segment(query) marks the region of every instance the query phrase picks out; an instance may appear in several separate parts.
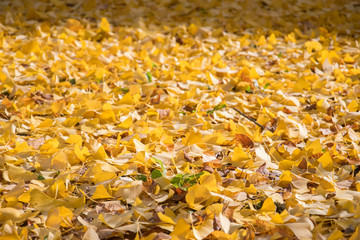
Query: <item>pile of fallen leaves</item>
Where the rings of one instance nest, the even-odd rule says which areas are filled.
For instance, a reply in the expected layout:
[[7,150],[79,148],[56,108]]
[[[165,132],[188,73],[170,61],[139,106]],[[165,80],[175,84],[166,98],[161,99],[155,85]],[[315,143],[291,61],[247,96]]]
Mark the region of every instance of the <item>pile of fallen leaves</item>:
[[5,0],[0,2],[0,213],[0,239],[174,239],[356,239],[360,239],[360,105],[359,65],[360,5],[357,1],[317,0],[177,1],[57,0],[45,1]]

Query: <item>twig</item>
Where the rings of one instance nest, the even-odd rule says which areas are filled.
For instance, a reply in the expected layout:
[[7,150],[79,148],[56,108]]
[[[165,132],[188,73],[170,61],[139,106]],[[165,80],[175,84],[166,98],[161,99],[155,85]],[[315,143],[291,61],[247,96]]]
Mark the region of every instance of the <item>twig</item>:
[[262,130],[267,129],[267,128],[260,124],[254,119],[248,116],[236,108],[234,107],[232,108],[244,117],[250,121],[251,121],[257,125],[258,126],[262,128]]

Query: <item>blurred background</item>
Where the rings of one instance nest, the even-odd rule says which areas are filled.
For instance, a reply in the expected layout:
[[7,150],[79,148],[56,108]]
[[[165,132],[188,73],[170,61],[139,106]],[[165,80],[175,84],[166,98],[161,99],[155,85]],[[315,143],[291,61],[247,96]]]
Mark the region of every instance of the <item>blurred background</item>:
[[156,0],[152,1],[142,0],[41,0],[36,1],[18,0],[1,0],[0,5],[0,11],[7,14],[1,14],[0,22],[10,25],[18,21],[24,24],[31,24],[31,20],[55,23],[59,21],[65,21],[69,18],[80,19],[84,18],[95,23],[102,17],[107,17],[113,26],[130,26],[135,27],[143,25],[149,28],[153,26],[175,27],[183,24],[188,25],[193,23],[199,26],[224,29],[228,32],[238,34],[247,29],[257,29],[277,31],[284,33],[292,32],[295,28],[306,34],[321,27],[325,28],[329,31],[335,31],[339,34],[351,35],[357,37],[360,32],[360,2],[345,0],[245,0],[239,1],[225,0],[221,1],[215,0],[192,0],[188,1],[166,0]]

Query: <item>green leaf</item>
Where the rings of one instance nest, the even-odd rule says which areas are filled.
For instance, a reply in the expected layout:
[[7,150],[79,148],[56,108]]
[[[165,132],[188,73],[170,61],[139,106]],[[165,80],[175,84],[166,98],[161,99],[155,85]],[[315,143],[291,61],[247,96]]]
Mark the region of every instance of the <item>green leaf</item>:
[[170,181],[174,187],[179,188],[186,190],[190,187],[197,183],[200,176],[204,174],[204,172],[200,172],[200,173],[190,175],[189,173],[185,174],[178,174],[170,180]]
[[129,92],[129,89],[127,88],[120,88],[120,92],[121,91],[125,93]]
[[154,63],[152,63],[152,67],[155,68],[159,67]]
[[218,104],[218,105],[214,107],[214,111],[219,110],[226,107],[226,104]]
[[211,114],[215,112],[213,111],[216,111],[226,107],[226,104],[219,104],[215,106],[212,110],[209,110],[208,109],[207,114]]
[[250,86],[247,86],[246,90],[244,91],[248,93],[253,93],[253,91],[252,91]]
[[38,180],[45,180],[45,179],[42,175],[38,175]]
[[70,84],[74,86],[76,84],[76,80],[74,79],[69,79],[68,82],[69,80]]
[[60,174],[60,170],[58,170],[55,174],[53,178],[55,178],[59,176]]
[[266,89],[270,86],[270,83],[266,83],[263,89],[265,90]]
[[154,157],[153,157],[156,162],[160,164],[161,169],[164,174],[166,173],[166,170],[163,164],[163,161],[160,160]]
[[139,174],[141,175],[137,175],[137,180],[140,180],[144,182],[147,182],[147,177],[145,175]]
[[147,71],[146,73],[146,77],[147,77],[149,83],[153,82],[152,81],[152,76],[151,72]]
[[174,187],[178,188],[182,187],[183,183],[184,185],[183,179],[183,175],[179,174],[177,175],[170,180],[170,181],[174,186]]
[[157,169],[156,169],[152,171],[151,174],[151,178],[154,179],[161,177],[163,175],[161,171]]

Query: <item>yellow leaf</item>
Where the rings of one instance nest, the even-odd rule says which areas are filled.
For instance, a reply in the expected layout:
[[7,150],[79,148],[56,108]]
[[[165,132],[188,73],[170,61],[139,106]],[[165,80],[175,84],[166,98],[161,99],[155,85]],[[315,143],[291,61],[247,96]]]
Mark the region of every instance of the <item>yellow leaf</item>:
[[175,225],[176,224],[172,218],[168,216],[167,216],[164,214],[160,212],[157,213],[159,218],[162,222],[171,224]]
[[53,120],[49,119],[51,118],[46,118],[43,122],[42,121],[38,127],[39,128],[45,128],[53,126],[54,123]]
[[121,41],[121,45],[130,46],[132,43],[132,38],[133,37],[129,36],[127,37]]
[[38,53],[40,52],[40,48],[39,43],[35,40],[33,40],[26,43],[22,46],[21,51],[26,54],[33,53]]
[[192,23],[188,28],[189,33],[193,36],[197,33],[198,29],[196,25]]
[[346,55],[345,53],[344,59],[343,59],[345,63],[354,63],[355,59],[354,61],[354,58],[347,53]]
[[100,101],[96,100],[88,100],[90,101],[86,101],[86,107],[90,110],[97,110],[103,107],[102,106],[102,105]]
[[225,240],[236,239],[238,238],[233,238],[232,235],[229,234],[222,231],[213,231],[211,234],[211,236],[215,237],[215,239],[220,240]]
[[106,110],[101,113],[99,117],[100,121],[101,124],[110,123],[112,123],[116,121],[116,117],[115,113],[111,110]]
[[277,41],[276,37],[274,33],[273,33],[269,36],[268,40],[270,44],[274,45],[278,42]]
[[222,213],[222,208],[223,210],[224,205],[219,203],[214,203],[216,204],[209,205],[208,208],[207,206],[205,210],[207,213],[209,217],[211,214],[217,216],[221,213]]
[[263,203],[263,204],[260,210],[264,212],[275,212],[276,210],[276,205],[274,203],[273,199],[270,197],[268,197]]
[[63,150],[59,151],[58,151],[52,159],[52,167],[55,171],[59,170],[63,170],[67,169],[68,163],[68,158],[66,154]]
[[283,118],[279,118],[278,123],[278,124],[274,133],[274,135],[280,136],[284,134],[285,135],[287,135],[289,132],[288,124],[286,122]]
[[58,229],[60,226],[63,227],[70,227],[72,226],[72,222],[71,221],[73,216],[73,212],[69,209],[65,207],[61,206],[59,207],[57,207],[50,210],[47,216],[46,223],[45,221],[46,226],[50,228],[54,228]]
[[92,197],[92,199],[97,200],[97,199],[101,199],[112,198],[112,197],[108,192],[104,185],[102,184],[101,184],[97,186],[95,191]]
[[339,200],[339,206],[343,207],[341,208],[343,209],[350,213],[355,213],[355,209],[352,201],[348,200]]
[[80,149],[80,147],[77,143],[74,148],[74,152],[76,157],[78,158],[83,162],[85,160],[85,156],[84,155]]
[[100,24],[100,30],[106,32],[110,32],[111,30],[110,24],[109,24],[108,20],[104,17],[102,17]]
[[97,68],[95,72],[95,77],[97,80],[101,80],[105,77],[111,74],[111,73],[103,68]]
[[15,148],[13,150],[9,151],[13,154],[25,152],[28,152],[33,148],[31,147],[26,143],[28,142],[21,142],[21,143],[16,141],[15,146]]
[[314,122],[314,121],[311,116],[307,113],[306,113],[302,121],[304,124],[309,125]]
[[231,163],[236,167],[244,167],[244,166],[249,159],[250,161],[250,158],[248,154],[244,152],[242,146],[240,145],[234,149],[234,152],[231,159]]
[[48,196],[44,193],[38,189],[33,189],[30,194],[30,203],[38,210],[43,211],[47,211],[55,207],[62,206],[69,208],[79,208],[84,206],[85,202],[85,198],[84,196],[80,197],[67,197],[65,201],[55,199]]
[[196,131],[192,131],[187,133],[185,139],[184,137],[182,141],[185,146],[189,146],[197,143],[201,143],[202,141],[202,134],[200,132]]
[[76,144],[80,146],[82,145],[82,141],[83,141],[81,136],[76,134],[73,134],[69,136],[69,137],[66,141],[66,143],[72,144]]
[[188,203],[189,207],[194,209],[199,210],[204,206],[200,204],[204,203],[203,202],[208,200],[211,196],[210,192],[209,191],[206,187],[199,184],[197,184],[189,188],[188,192],[186,195],[186,202]]
[[0,80],[2,83],[6,83],[5,82],[7,78],[7,76],[2,72],[0,72]]
[[133,203],[142,191],[143,186],[141,181],[132,181],[134,182],[130,182],[124,185],[119,186],[112,196],[116,197],[120,197],[124,199],[129,203]]
[[18,197],[18,201],[26,203],[29,203],[30,201],[30,196],[31,198],[30,193],[29,191],[27,192],[25,192]]
[[100,146],[97,150],[97,151],[94,157],[96,158],[94,159],[97,159],[104,160],[108,158],[108,157],[103,146]]
[[127,93],[126,93],[118,103],[121,104],[132,105],[138,102],[138,101],[141,97],[140,94],[137,93],[133,95],[129,92]]
[[115,179],[117,177],[116,173],[112,172],[101,172],[94,174],[92,177],[93,183],[96,184],[113,179]]
[[210,144],[219,145],[223,145],[223,142],[224,144],[226,140],[221,132],[214,132],[214,133],[207,135],[203,137],[203,142]]
[[[0,221],[3,222],[10,220],[14,222],[22,222],[26,220],[27,218],[32,217],[35,215],[28,210],[25,213],[23,210],[19,210],[14,208],[6,207],[2,207],[4,208],[0,208]],[[5,237],[4,239],[6,239]]]
[[284,38],[289,42],[296,43],[295,33],[293,32],[289,34]]
[[193,233],[196,239],[205,239],[210,233],[214,231],[213,224],[213,220],[211,219],[207,219],[201,224],[193,227]]
[[304,45],[309,53],[313,51],[317,52],[318,51],[322,50],[323,48],[323,46],[317,41],[307,41]]
[[8,164],[8,168],[7,172],[6,172],[9,178],[9,180],[17,183],[23,181],[30,181],[38,178],[36,174],[26,170],[22,167],[15,166],[10,164]]
[[358,226],[357,226],[355,231],[349,239],[350,240],[356,240],[360,239],[360,227]]
[[133,215],[133,211],[128,211],[119,215],[115,214],[109,214],[105,213],[99,214],[99,215],[98,219],[105,224],[111,228],[115,228],[120,226],[124,224],[128,221],[130,220],[130,219]]
[[359,104],[357,100],[352,100],[347,107],[350,112],[357,112],[357,111],[359,108]]
[[316,139],[316,140],[312,142],[308,141],[305,148],[307,150],[308,154],[308,155],[319,154],[317,153],[322,153],[322,147],[320,141],[320,139]]
[[266,44],[266,40],[264,35],[260,36],[260,37],[257,43],[258,46],[261,46]]
[[204,174],[200,177],[199,181],[201,185],[206,187],[209,191],[217,192],[218,189],[217,184],[216,177],[212,174]]
[[291,172],[289,171],[284,171],[280,177],[278,185],[282,187],[284,187],[288,185],[288,184],[292,182]]
[[67,189],[65,185],[65,181],[62,179],[60,179],[56,181],[48,188],[47,193],[50,197],[57,198],[63,198],[68,196],[67,191]]
[[253,184],[249,184],[251,185],[249,187],[245,189],[245,191],[247,194],[256,195],[257,193],[257,191]]
[[260,77],[255,68],[253,67],[250,69],[249,76],[251,79],[258,79]]
[[132,119],[132,117],[128,117],[128,118],[119,124],[118,125],[119,128],[129,129],[133,122]]
[[51,106],[51,108],[54,114],[59,114],[62,110],[64,107],[65,103],[62,101],[56,101],[58,102],[53,102]]
[[333,161],[329,152],[327,152],[323,154],[318,160],[318,162],[320,162],[322,166],[325,170],[330,171],[333,169]]
[[66,27],[70,29],[72,31],[77,32],[81,29],[83,28],[81,22],[78,21],[78,20],[70,18],[71,19],[68,19],[66,23]]
[[309,90],[311,89],[311,85],[310,84],[304,77],[300,77],[296,83],[295,84],[293,88],[293,90],[297,92],[301,92],[303,90]]
[[74,126],[82,120],[80,117],[70,117],[66,119],[63,123],[64,126],[67,127],[72,127]]
[[272,217],[271,222],[272,222],[276,224],[283,224],[284,222],[280,214],[278,213],[277,213]]
[[336,229],[327,239],[328,240],[339,240],[344,239],[344,237],[341,231]]
[[180,218],[177,222],[175,227],[171,234],[170,235],[172,239],[177,240],[183,240],[188,239],[188,236],[190,232],[190,224],[189,224],[182,218]]

